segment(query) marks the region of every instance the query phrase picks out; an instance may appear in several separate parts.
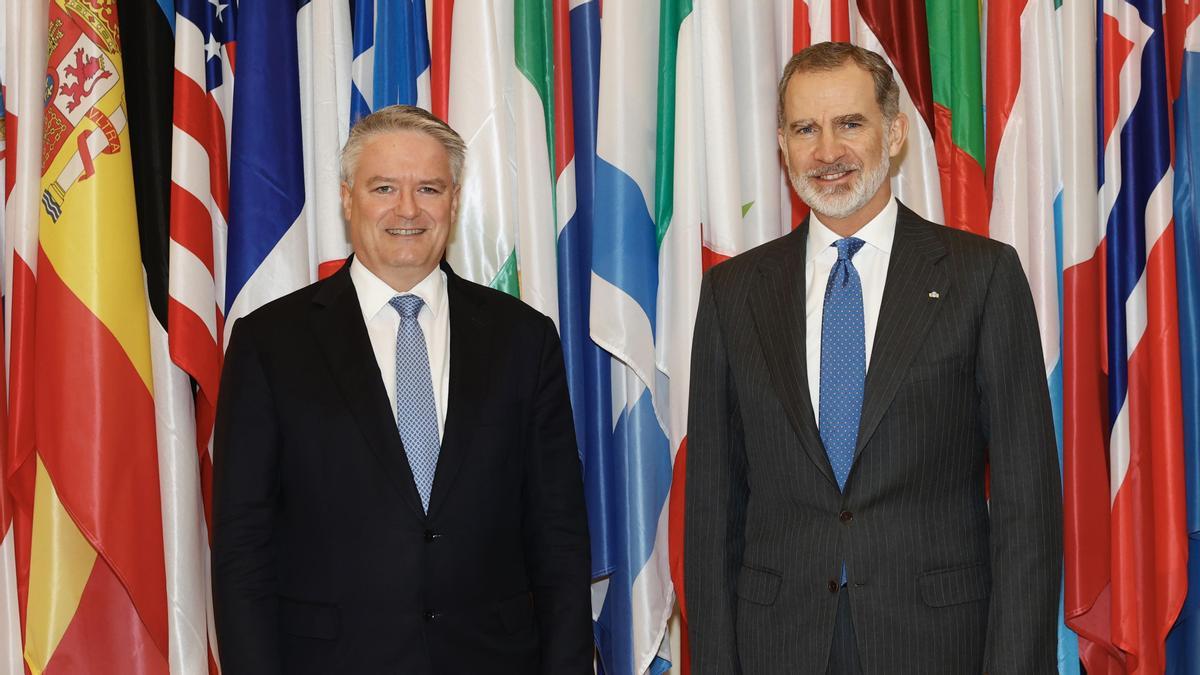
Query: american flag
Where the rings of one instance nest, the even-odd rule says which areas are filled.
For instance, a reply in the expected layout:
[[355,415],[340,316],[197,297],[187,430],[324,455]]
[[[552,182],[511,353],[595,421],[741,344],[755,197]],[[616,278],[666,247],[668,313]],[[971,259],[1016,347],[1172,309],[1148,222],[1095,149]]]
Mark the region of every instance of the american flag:
[[211,505],[211,441],[222,353],[225,244],[229,210],[229,145],[234,81],[236,4],[231,0],[177,0],[172,158],[169,333],[171,358],[196,381],[197,439],[206,509]]

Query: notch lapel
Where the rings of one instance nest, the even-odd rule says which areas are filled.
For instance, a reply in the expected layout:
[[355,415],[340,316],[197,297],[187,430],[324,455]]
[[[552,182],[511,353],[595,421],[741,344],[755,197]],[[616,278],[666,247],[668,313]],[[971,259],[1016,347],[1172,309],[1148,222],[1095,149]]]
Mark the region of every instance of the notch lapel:
[[454,480],[469,453],[478,424],[478,417],[491,383],[491,369],[493,336],[483,308],[464,282],[444,262],[441,268],[446,272],[450,328],[449,381],[447,396],[448,407],[442,443],[430,498],[429,515],[434,517],[445,501],[453,486]]
[[939,309],[941,301],[930,297],[929,293],[936,290],[943,298],[949,289],[949,280],[936,263],[947,254],[945,248],[935,229],[941,226],[925,221],[902,204],[898,204],[897,224],[884,292],[881,303],[870,364],[865,383],[864,399],[854,459],[855,463],[891,404]]
[[350,277],[348,263],[327,281],[314,297],[311,325],[338,388],[368,446],[403,499],[418,516],[424,519],[424,512],[396,425],[395,419],[367,333],[357,295]]
[[809,459],[836,489],[837,484],[826,452],[820,438],[813,410],[807,372],[805,286],[805,253],[808,225],[806,220],[796,230],[787,236],[780,246],[774,248],[759,261],[760,288],[750,294],[751,309],[773,385]]

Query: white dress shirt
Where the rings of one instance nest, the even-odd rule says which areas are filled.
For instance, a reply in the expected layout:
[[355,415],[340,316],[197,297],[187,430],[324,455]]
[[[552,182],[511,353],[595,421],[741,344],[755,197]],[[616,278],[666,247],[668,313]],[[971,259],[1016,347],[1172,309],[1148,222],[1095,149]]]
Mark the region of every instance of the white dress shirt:
[[[824,297],[830,271],[837,260],[837,250],[834,243],[842,237],[831,230],[812,212],[809,219],[809,229],[806,248],[806,348],[808,380],[815,419],[819,421],[821,344]],[[898,210],[894,196],[879,214],[851,236],[863,240],[865,244],[853,258],[852,262],[860,277],[863,295],[866,366],[869,370],[875,333],[888,270]]]
[[417,295],[425,302],[417,317],[425,339],[438,418],[439,441],[444,435],[449,379],[449,355],[450,339],[449,314],[445,272],[438,267],[408,292],[399,293],[363,265],[357,257],[351,263],[350,274],[358,299],[376,361],[395,417],[396,405],[396,343],[400,320],[399,314],[388,302],[397,295]]

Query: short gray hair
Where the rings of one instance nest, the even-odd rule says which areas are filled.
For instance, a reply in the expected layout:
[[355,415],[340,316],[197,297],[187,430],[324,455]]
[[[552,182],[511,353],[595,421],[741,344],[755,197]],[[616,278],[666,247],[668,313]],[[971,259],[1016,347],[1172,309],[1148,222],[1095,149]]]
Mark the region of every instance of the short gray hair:
[[406,105],[391,105],[363,117],[354,124],[340,156],[340,169],[342,180],[351,185],[360,155],[367,141],[379,134],[402,131],[412,131],[422,133],[439,142],[444,148],[447,154],[455,187],[461,184],[466,152],[466,145],[461,136],[443,121],[422,108]]
[[899,112],[899,88],[891,68],[883,57],[872,51],[844,42],[822,42],[810,46],[793,55],[786,65],[778,86],[778,103],[777,116],[779,129],[784,128],[784,100],[787,86],[792,76],[798,73],[828,72],[839,68],[851,61],[870,75],[873,79],[876,101],[882,111],[885,123],[894,120]]

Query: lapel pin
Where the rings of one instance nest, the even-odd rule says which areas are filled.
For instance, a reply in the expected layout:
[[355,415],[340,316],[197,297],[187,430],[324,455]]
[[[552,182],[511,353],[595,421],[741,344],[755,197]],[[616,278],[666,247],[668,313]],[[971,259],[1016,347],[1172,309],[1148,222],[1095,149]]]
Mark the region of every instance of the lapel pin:
[[940,298],[940,294],[936,291],[931,291],[928,293],[928,297],[932,299],[936,299]]

